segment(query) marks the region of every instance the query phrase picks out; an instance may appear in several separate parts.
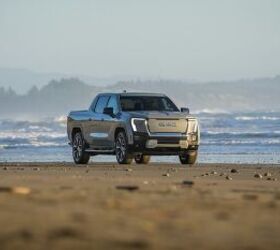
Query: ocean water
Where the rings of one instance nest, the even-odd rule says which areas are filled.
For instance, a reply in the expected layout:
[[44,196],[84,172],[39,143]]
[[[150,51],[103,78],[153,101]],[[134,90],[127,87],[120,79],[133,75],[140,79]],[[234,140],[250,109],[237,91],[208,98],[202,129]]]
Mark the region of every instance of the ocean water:
[[[280,112],[267,112],[235,113],[217,112],[203,111],[194,113],[199,118],[201,131],[201,145],[199,151],[199,155],[198,162],[203,163],[264,163],[275,164],[280,163]],[[61,161],[72,162],[71,149],[68,143],[66,132],[66,117],[49,118],[33,121],[0,120],[0,162],[54,162]],[[151,157],[153,162],[179,162],[176,156]],[[115,156],[96,156],[91,159],[92,162],[110,162],[115,161]]]

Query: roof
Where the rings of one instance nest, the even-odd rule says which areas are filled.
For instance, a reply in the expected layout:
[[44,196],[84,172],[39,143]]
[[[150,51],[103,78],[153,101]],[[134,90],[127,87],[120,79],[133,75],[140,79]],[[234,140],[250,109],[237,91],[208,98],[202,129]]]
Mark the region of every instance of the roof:
[[100,95],[113,95],[128,96],[157,96],[161,97],[165,96],[164,94],[160,93],[156,93],[140,92],[121,92],[117,93],[100,93]]

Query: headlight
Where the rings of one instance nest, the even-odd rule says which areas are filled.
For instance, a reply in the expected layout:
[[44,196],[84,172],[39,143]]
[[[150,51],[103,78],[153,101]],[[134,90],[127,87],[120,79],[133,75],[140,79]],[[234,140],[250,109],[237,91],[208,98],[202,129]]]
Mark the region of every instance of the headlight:
[[147,120],[142,118],[132,118],[131,121],[131,125],[134,132],[142,132],[146,133],[147,131]]
[[196,133],[198,130],[198,121],[195,119],[188,119],[188,127],[187,132],[190,133]]
[[188,119],[188,129],[187,127],[188,140],[193,142],[197,142],[198,145],[200,142],[200,131],[198,121],[195,119]]

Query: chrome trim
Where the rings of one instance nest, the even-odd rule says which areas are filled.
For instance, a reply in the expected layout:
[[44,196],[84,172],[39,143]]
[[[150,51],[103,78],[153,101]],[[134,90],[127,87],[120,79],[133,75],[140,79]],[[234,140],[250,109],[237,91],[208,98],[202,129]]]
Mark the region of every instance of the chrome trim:
[[107,138],[108,137],[108,133],[97,132],[95,133],[90,133],[90,137],[97,138]]
[[151,133],[148,131],[149,136],[152,137],[173,137],[178,138],[187,137],[187,135],[186,134],[178,133]]

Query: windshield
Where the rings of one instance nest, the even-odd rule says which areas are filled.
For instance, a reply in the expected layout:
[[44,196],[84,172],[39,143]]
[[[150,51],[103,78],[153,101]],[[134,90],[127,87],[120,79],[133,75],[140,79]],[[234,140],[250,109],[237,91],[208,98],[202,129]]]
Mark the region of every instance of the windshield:
[[177,112],[179,111],[175,104],[168,98],[163,96],[122,96],[120,99],[122,111],[162,111]]

